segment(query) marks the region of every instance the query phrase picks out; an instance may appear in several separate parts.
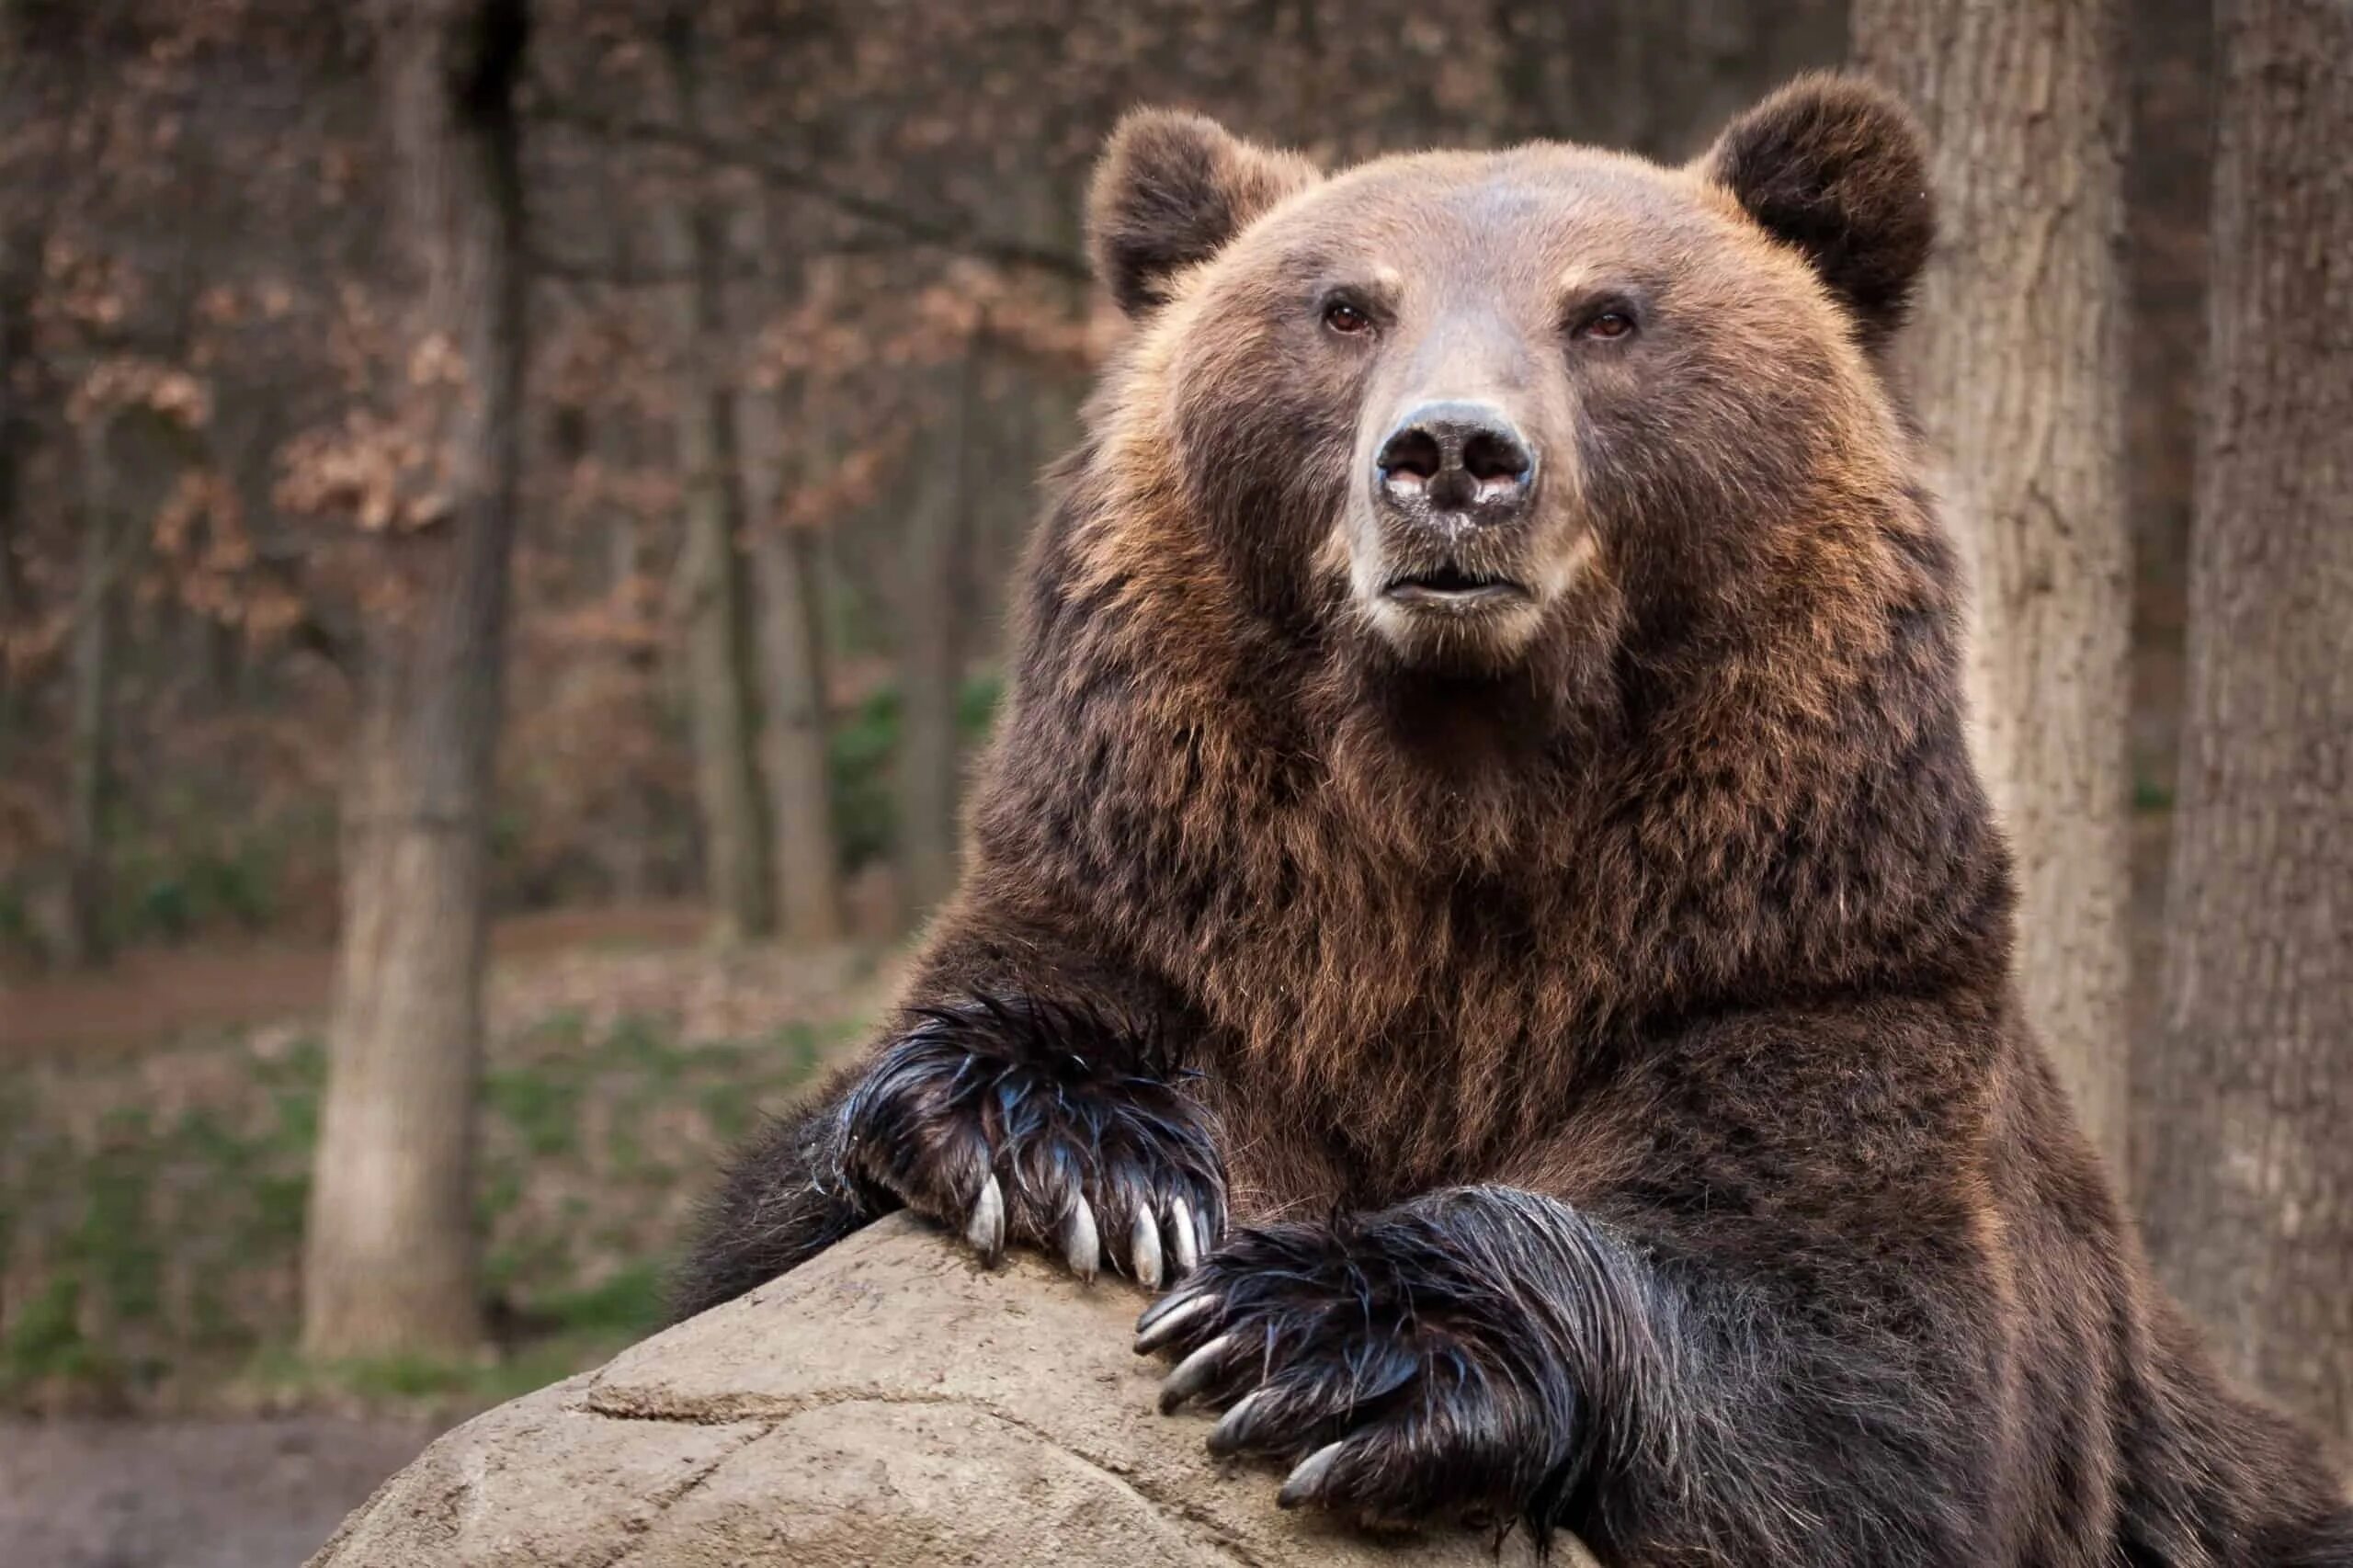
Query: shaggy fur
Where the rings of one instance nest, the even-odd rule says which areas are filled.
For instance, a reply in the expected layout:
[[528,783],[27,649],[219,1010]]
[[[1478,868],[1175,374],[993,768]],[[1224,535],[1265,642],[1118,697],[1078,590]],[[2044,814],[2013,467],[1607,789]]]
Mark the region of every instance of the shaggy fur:
[[[973,805],[966,873],[874,1058],[738,1165],[681,1289],[684,1312],[727,1299],[903,1203],[993,1249],[1010,1238],[1181,1285],[1142,1324],[1142,1346],[1181,1355],[1167,1396],[1227,1409],[1211,1446],[1299,1463],[1282,1494],[1372,1522],[1464,1517],[1575,1530],[1608,1562],[2092,1568],[2353,1564],[2353,1518],[2315,1439],[2224,1385],[2162,1298],[2013,994],[2010,869],[1962,738],[1956,570],[1878,359],[1926,254],[1930,227],[1917,138],[1901,109],[1860,85],[1815,79],[1768,100],[1688,169],[1563,146],[1384,160],[1329,179],[1185,116],[1139,116],[1114,140],[1091,210],[1106,282],[1139,319],[1032,551],[1013,691]],[[1402,409],[1437,394],[1494,401],[1542,455],[1535,509],[1507,529],[1403,523],[1366,499],[1372,456]],[[1392,591],[1442,566],[1508,585],[1478,608],[1417,609]]]

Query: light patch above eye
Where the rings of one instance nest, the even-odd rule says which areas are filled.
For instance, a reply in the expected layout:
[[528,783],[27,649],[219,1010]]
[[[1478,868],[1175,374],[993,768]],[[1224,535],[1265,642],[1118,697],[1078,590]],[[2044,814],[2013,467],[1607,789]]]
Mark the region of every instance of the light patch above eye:
[[1565,301],[1597,293],[1604,288],[1605,280],[1597,271],[1581,263],[1574,263],[1555,275],[1553,281],[1553,293],[1556,298]]

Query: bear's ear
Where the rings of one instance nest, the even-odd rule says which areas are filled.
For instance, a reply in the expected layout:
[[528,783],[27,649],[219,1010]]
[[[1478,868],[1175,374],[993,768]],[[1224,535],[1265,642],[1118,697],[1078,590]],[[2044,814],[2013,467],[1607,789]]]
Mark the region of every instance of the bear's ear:
[[1858,77],[1818,74],[1795,81],[1736,119],[1698,164],[1701,173],[1727,188],[1762,228],[1807,256],[1825,283],[1857,317],[1866,345],[1877,347],[1902,324],[1911,293],[1935,241],[1935,216],[1924,135],[1909,111],[1891,94]]
[[1257,147],[1234,137],[1205,117],[1178,111],[1145,109],[1131,112],[1115,128],[1096,172],[1088,202],[1088,235],[1097,271],[1121,308],[1135,316],[1165,302],[1174,274],[1211,258],[1255,218],[1286,197],[1320,180],[1320,172],[1303,157]]

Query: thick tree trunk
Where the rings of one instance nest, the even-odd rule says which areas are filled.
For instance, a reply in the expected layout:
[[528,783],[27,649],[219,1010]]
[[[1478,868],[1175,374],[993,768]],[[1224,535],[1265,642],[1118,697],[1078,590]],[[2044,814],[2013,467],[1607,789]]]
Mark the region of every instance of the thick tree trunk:
[[[726,224],[708,194],[689,187],[674,214],[675,245],[689,274],[679,305],[679,458],[685,486],[687,568],[689,580],[687,666],[707,885],[717,935],[724,941],[766,936],[774,928],[769,844],[757,755],[759,724],[750,585],[743,543],[743,483],[734,422],[726,304]],[[682,126],[699,131],[701,112],[696,42],[688,13],[680,11],[665,24],[665,49]]]
[[2337,0],[2226,0],[2222,7],[2210,333],[2189,583],[2189,674],[2171,883],[2161,1040],[2142,1070],[2139,1179],[2150,1244],[2165,1278],[2206,1321],[2228,1366],[2340,1436],[2353,1435],[2353,10]]
[[2122,286],[2119,258],[2123,106],[2116,74],[2120,36],[2113,0],[1856,0],[1856,50],[1865,67],[1908,96],[1930,129],[1943,239],[1924,287],[1906,367],[1941,473],[1948,516],[1972,562],[1977,616],[1970,676],[1980,759],[2018,857],[2021,885],[2020,977],[2029,1015],[2056,1062],[2086,1129],[2121,1171],[2126,1144],[2127,1003],[2129,551],[2121,473]]
[[430,385],[394,386],[412,399],[431,399],[429,483],[443,504],[438,518],[387,532],[378,563],[392,592],[367,626],[343,824],[343,916],[330,1034],[330,1068],[306,1238],[304,1349],[320,1358],[471,1349],[483,1334],[475,1281],[471,1174],[481,1042],[487,835],[510,558],[517,503],[523,341],[522,199],[514,98],[528,26],[524,0],[383,0],[377,16],[396,190],[385,233],[404,271],[408,381],[427,363],[456,366]]
[[129,540],[112,471],[108,418],[100,413],[82,442],[82,465],[85,488],[69,655],[68,778],[63,950],[59,956],[71,965],[101,963],[108,957],[106,819],[112,781],[112,715],[119,649],[122,580]]
[[958,801],[961,774],[958,722],[961,621],[961,558],[969,516],[968,472],[980,346],[976,341],[968,350],[941,420],[926,434],[905,511],[898,642],[901,716],[896,777],[899,888],[903,919],[911,926],[924,919],[952,890],[957,877]]
[[757,518],[750,542],[756,592],[763,701],[767,720],[767,773],[777,876],[776,896],[782,934],[796,944],[814,945],[838,941],[846,935],[847,921],[837,849],[830,762],[832,734],[824,631],[823,535],[817,528],[792,521],[788,502],[789,474],[804,471],[811,443],[824,441],[826,422],[803,406],[807,390],[793,379],[783,388],[738,399],[745,478]]

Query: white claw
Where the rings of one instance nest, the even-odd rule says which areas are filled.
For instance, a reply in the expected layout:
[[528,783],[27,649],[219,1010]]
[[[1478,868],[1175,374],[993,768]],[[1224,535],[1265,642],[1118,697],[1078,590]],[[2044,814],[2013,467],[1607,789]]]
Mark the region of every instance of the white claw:
[[1174,1411],[1207,1384],[1233,1343],[1232,1335],[1220,1335],[1201,1346],[1177,1364],[1164,1383],[1160,1394],[1160,1408],[1164,1414]]
[[1131,1221],[1130,1244],[1131,1266],[1136,1279],[1148,1289],[1157,1290],[1163,1278],[1163,1263],[1157,1221],[1148,1208],[1139,1207]]
[[1165,1299],[1141,1319],[1134,1348],[1138,1354],[1147,1353],[1174,1338],[1190,1323],[1214,1310],[1220,1300],[1215,1294],[1203,1294],[1189,1297],[1173,1296]]
[[1254,1405],[1268,1398],[1272,1391],[1263,1387],[1253,1391],[1231,1406],[1212,1428],[1206,1441],[1211,1453],[1222,1455],[1230,1451],[1249,1419],[1249,1413]]
[[1188,1203],[1181,1196],[1172,1199],[1168,1219],[1168,1225],[1175,1275],[1180,1278],[1189,1273],[1197,1267],[1199,1256],[1194,1218]]
[[966,1241],[985,1258],[993,1261],[1002,1253],[1004,1234],[1004,1203],[999,1183],[993,1174],[985,1178],[983,1187],[971,1211],[965,1231]]
[[1066,1221],[1063,1238],[1064,1256],[1069,1267],[1084,1278],[1092,1278],[1100,1266],[1101,1245],[1094,1212],[1082,1195],[1074,1199],[1073,1209]]
[[1279,1492],[1277,1500],[1279,1507],[1291,1508],[1312,1498],[1333,1466],[1345,1446],[1344,1442],[1336,1441],[1317,1450],[1298,1465],[1286,1479]]

